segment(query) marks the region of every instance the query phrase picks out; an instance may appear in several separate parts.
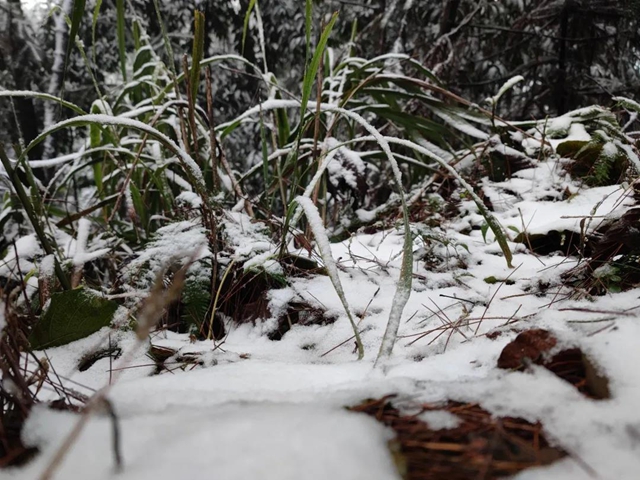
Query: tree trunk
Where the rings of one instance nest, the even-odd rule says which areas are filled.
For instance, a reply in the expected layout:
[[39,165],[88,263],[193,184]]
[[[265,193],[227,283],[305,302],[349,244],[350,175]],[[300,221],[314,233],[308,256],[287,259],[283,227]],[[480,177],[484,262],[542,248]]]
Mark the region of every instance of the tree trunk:
[[459,8],[460,0],[443,0],[442,14],[440,21],[439,36],[445,35],[451,31],[455,26],[455,22],[457,14]]
[[573,0],[567,0],[562,8],[560,19],[558,55],[558,70],[555,88],[555,100],[556,112],[559,116],[567,112],[567,91],[566,87],[567,69],[567,40],[569,20],[573,6]]

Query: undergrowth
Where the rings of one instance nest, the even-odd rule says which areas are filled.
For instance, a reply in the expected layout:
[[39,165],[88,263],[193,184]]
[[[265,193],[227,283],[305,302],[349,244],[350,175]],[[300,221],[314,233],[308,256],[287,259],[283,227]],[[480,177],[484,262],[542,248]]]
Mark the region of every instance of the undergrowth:
[[[41,377],[27,381],[19,360],[39,346],[59,345],[79,337],[69,334],[82,319],[55,314],[78,297],[97,313],[81,333],[86,336],[105,326],[137,330],[142,340],[157,325],[221,344],[233,323],[272,321],[269,339],[280,340],[294,325],[351,321],[360,359],[364,354],[356,319],[341,286],[338,267],[331,254],[330,240],[344,239],[359,231],[400,230],[404,238],[403,261],[388,325],[377,359],[382,363],[391,355],[403,310],[412,289],[413,261],[425,261],[436,271],[449,261],[462,266],[468,246],[449,241],[445,230],[447,220],[460,214],[461,203],[471,201],[509,268],[515,240],[532,249],[536,239],[500,224],[482,187],[484,177],[498,182],[541,162],[554,162],[589,187],[634,182],[640,165],[635,152],[636,138],[618,124],[623,109],[640,112],[637,103],[617,97],[614,109],[592,106],[557,117],[522,122],[503,119],[494,114],[501,97],[522,79],[512,79],[483,106],[473,105],[451,92],[428,70],[408,55],[391,53],[372,59],[358,58],[352,44],[329,47],[335,14],[312,39],[311,1],[306,1],[306,72],[296,92],[283,88],[266,63],[259,65],[233,54],[203,58],[203,18],[196,12],[192,54],[174,63],[168,40],[164,54],[156,52],[135,14],[118,16],[118,28],[131,33],[131,46],[118,34],[121,65],[119,88],[104,92],[96,82],[95,100],[88,111],[57,97],[36,92],[0,90],[0,100],[27,97],[58,104],[66,118],[48,126],[30,144],[0,147],[4,191],[0,205],[0,277],[9,327],[2,341],[1,368],[23,392],[19,403],[3,389],[3,425],[35,401],[34,384],[51,376],[42,364]],[[581,255],[583,268],[571,279],[590,295],[623,287],[637,272],[637,244],[609,235],[612,245],[606,244],[606,230],[596,231],[600,245],[593,251],[586,233],[572,254]],[[270,291],[286,288],[293,277],[328,274],[346,312],[338,320],[315,306],[293,302],[275,314],[269,307]],[[217,68],[228,67],[263,79],[255,106],[220,124],[216,118],[216,98],[211,79]],[[60,130],[71,130],[76,140],[73,150],[57,158],[33,159],[29,153]],[[249,144],[255,152],[250,159],[230,158],[227,145]],[[80,42],[76,43],[91,73],[96,67]],[[71,16],[71,36],[74,40],[78,19]],[[251,15],[259,15],[259,10],[249,8],[244,35]],[[417,237],[424,245],[414,253]],[[575,140],[583,131],[588,140]],[[16,453],[16,462],[29,452]]]

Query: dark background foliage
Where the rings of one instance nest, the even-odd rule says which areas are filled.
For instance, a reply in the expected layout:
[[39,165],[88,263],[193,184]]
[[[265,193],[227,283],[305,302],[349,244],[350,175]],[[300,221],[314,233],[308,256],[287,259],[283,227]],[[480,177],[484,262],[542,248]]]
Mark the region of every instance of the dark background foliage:
[[[355,44],[356,52],[363,57],[372,57],[392,51],[406,53],[434,71],[448,89],[471,101],[480,103],[514,75],[523,75],[526,81],[510,93],[501,104],[502,114],[514,118],[528,119],[558,114],[589,104],[608,104],[613,94],[636,98],[640,89],[640,2],[635,0],[508,0],[479,2],[474,0],[319,0],[315,4],[315,22],[319,28],[333,11],[341,12],[331,42],[332,47],[346,48],[355,22],[357,34]],[[51,73],[55,35],[53,17],[26,10],[19,0],[0,0],[0,88],[46,91]],[[198,8],[205,13],[207,31],[205,55],[234,52],[241,53],[243,20],[249,1],[207,0],[176,0],[159,2],[178,66],[182,55],[190,52],[193,11]],[[304,58],[304,3],[293,0],[263,0],[259,2],[264,28],[267,66],[286,87],[295,88],[303,74]],[[251,104],[261,95],[261,79],[249,71],[227,68],[216,72],[214,83],[218,119],[228,119]],[[0,141],[10,144],[19,142],[20,134],[27,143],[42,129],[42,105],[29,99],[8,100],[0,99]],[[97,80],[108,89],[119,82],[115,27],[115,0],[103,0],[96,35],[97,64],[91,67]],[[88,70],[76,51],[70,60],[64,92],[66,98],[86,108],[95,95]],[[160,28],[152,0],[131,0],[127,5],[127,15],[137,15],[145,26],[159,54],[165,55]],[[256,28],[253,22],[242,54],[260,65],[263,61]],[[96,0],[89,0],[81,36],[88,50],[91,44],[91,16]],[[72,148],[72,138],[57,137],[55,152],[65,152]],[[133,42],[129,31],[126,41]]]

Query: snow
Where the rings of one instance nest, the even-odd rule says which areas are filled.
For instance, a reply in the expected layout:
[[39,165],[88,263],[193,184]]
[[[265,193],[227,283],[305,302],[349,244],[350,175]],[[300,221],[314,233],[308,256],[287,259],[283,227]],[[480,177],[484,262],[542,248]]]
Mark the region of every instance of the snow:
[[501,97],[508,91],[514,87],[518,83],[525,80],[523,76],[517,75],[506,81],[499,90],[497,94],[493,97],[488,98],[487,101],[492,105],[496,105]]
[[202,205],[202,199],[198,195],[193,192],[189,191],[185,191],[177,196],[175,200],[177,204],[183,204],[188,206],[192,208],[200,208]]
[[[169,408],[161,417],[151,414],[121,418],[123,460],[125,469],[115,476],[110,441],[110,421],[105,418],[95,418],[90,423],[60,469],[58,477],[70,480],[87,478],[87,472],[91,472],[91,479],[198,479],[217,478],[227,480],[252,478],[286,480],[308,479],[383,480],[399,479],[386,444],[392,435],[373,419],[361,414],[350,413],[338,408],[252,401],[246,404],[221,405],[213,409],[186,409],[182,407]],[[71,415],[38,409],[29,419],[25,435],[27,442],[45,447],[43,455],[26,469],[3,477],[9,479],[27,478],[38,473],[72,422]]]
[[[124,461],[123,473],[114,474],[109,420],[98,414],[91,420],[55,479],[96,478],[201,478],[214,470],[220,478],[397,478],[385,444],[392,436],[369,418],[345,412],[341,407],[392,393],[415,404],[452,400],[476,402],[497,415],[514,415],[542,422],[550,438],[573,453],[570,457],[551,466],[521,473],[518,479],[584,479],[586,470],[574,459],[579,458],[603,478],[626,478],[640,467],[640,458],[633,432],[640,428],[640,415],[637,406],[640,395],[640,352],[635,346],[640,330],[634,314],[622,314],[621,306],[637,306],[637,292],[614,294],[586,302],[558,299],[554,305],[555,290],[545,296],[523,295],[528,287],[539,280],[556,278],[566,268],[564,256],[544,257],[551,270],[526,253],[515,253],[516,271],[509,271],[476,231],[472,236],[449,232],[451,241],[466,242],[471,253],[465,253],[466,271],[455,267],[453,252],[449,269],[429,272],[417,260],[415,285],[401,326],[399,341],[385,376],[371,369],[389,313],[404,237],[395,231],[383,231],[328,245],[341,268],[337,271],[354,312],[363,317],[359,325],[366,348],[363,362],[355,362],[351,343],[320,356],[353,336],[348,322],[339,321],[327,326],[294,326],[279,343],[267,340],[258,324],[233,327],[221,352],[208,342],[189,343],[187,336],[165,331],[152,337],[152,344],[200,355],[207,361],[202,369],[148,376],[153,367],[142,350],[109,395],[121,421]],[[515,314],[519,327],[534,326],[553,330],[563,343],[580,346],[610,379],[613,399],[605,401],[591,401],[545,370],[537,368],[524,372],[505,372],[494,368],[501,350],[515,335],[507,326],[496,340],[473,335],[481,316],[480,335],[504,324]],[[25,479],[37,476],[78,417],[65,413],[37,410],[27,423],[24,438],[44,452],[25,468],[6,472],[4,479]],[[77,372],[77,360],[107,341],[106,329],[82,341],[47,351],[59,374],[87,387],[98,388],[109,381],[109,359],[102,359],[86,372]],[[337,313],[343,308],[327,277],[296,278],[291,287],[270,292],[272,312],[298,297]],[[260,229],[242,213],[227,221],[239,233],[260,238]],[[433,428],[450,428],[456,419],[434,412],[420,414]],[[620,311],[602,332],[601,314],[562,310],[586,306],[595,310]],[[444,318],[436,306],[453,322],[463,318],[465,308],[469,314],[456,330],[424,334],[442,325]],[[133,332],[122,332],[110,339],[126,351],[136,342]],[[489,285],[482,280],[489,275],[504,278],[511,273],[514,285]],[[598,323],[569,323],[578,320]]]
[[442,410],[436,410],[432,411],[426,411],[419,414],[418,418],[428,424],[430,429],[436,430],[456,428],[460,423],[460,419],[450,412]]
[[206,233],[204,229],[197,220],[186,220],[170,224],[157,230],[151,243],[132,260],[123,271],[122,277],[135,285],[144,286],[153,285],[160,270],[170,266],[172,262],[182,265],[191,260],[197,261],[210,255]]
[[[222,342],[192,341],[187,335],[168,331],[154,332],[145,345],[171,349],[175,352],[159,373],[131,331],[106,328],[82,340],[45,352],[65,384],[86,396],[111,383],[114,371],[122,373],[107,395],[120,420],[124,469],[117,474],[113,466],[110,419],[100,412],[93,415],[54,478],[64,479],[107,478],[226,478],[399,479],[387,443],[394,435],[371,418],[346,411],[343,407],[391,394],[433,429],[455,428],[459,418],[443,411],[420,411],[422,404],[451,400],[476,403],[497,416],[518,416],[541,424],[552,443],[570,452],[568,457],[547,467],[524,471],[514,478],[523,480],[603,478],[632,479],[640,468],[640,357],[637,289],[580,300],[568,296],[571,290],[560,282],[561,275],[576,265],[577,259],[554,253],[540,258],[529,254],[524,245],[510,242],[515,269],[508,268],[490,230],[484,239],[481,227],[485,221],[474,201],[461,199],[459,207],[465,214],[438,227],[410,224],[414,237],[399,229],[359,232],[343,242],[330,244],[309,190],[296,200],[305,213],[328,275],[292,276],[285,287],[267,291],[268,316],[246,324],[227,323],[228,335]],[[588,188],[570,177],[558,162],[537,160],[507,181],[479,183],[501,225],[532,234],[593,231],[604,221],[615,221],[635,203],[631,190],[617,185]],[[523,371],[504,371],[495,367],[501,351],[524,328],[550,329],[563,347],[579,347],[609,380],[612,399],[597,401],[585,397],[573,387],[541,367],[533,366]],[[171,258],[183,262],[210,258],[207,235],[197,218],[164,226],[124,270],[123,280],[133,279],[130,296],[137,299]],[[226,250],[218,255],[220,264],[284,274],[276,259],[277,249],[265,225],[240,212],[225,213],[219,224]],[[38,478],[79,417],[38,407],[28,420],[23,435],[25,442],[40,448],[41,454],[23,468],[3,471],[3,479]],[[277,320],[293,302],[307,304],[336,321],[320,325],[295,325],[277,342],[266,338]],[[20,271],[51,275],[52,258],[44,256],[34,236],[23,236],[16,241]],[[56,238],[66,257],[80,263],[90,253],[101,254],[100,244],[88,248],[89,224],[80,222],[76,239],[57,231]],[[404,311],[397,312],[392,292],[397,290],[406,238],[413,248],[413,284],[403,300]],[[447,166],[446,159],[428,145],[385,137],[364,125],[371,135],[359,140],[377,142],[386,154],[392,141]],[[591,140],[584,126],[568,115],[552,123],[560,138],[547,139],[555,147],[566,140]],[[389,318],[396,315],[399,329],[395,348],[382,370],[373,368]],[[103,358],[81,373],[77,364],[111,343],[118,346],[131,363]],[[324,146],[340,153],[359,170],[363,157],[331,139]],[[202,199],[187,190],[176,198],[180,205],[197,208]],[[0,265],[0,275],[15,270],[18,259],[11,249]],[[365,348],[363,361],[355,361],[354,328],[359,332]],[[300,106],[297,102],[270,100],[262,109]],[[131,311],[120,306],[115,323],[127,325]],[[202,361],[186,367],[178,359],[189,355]],[[539,145],[543,138],[520,137],[523,144]],[[42,401],[59,398],[54,390],[42,391]],[[374,220],[373,212],[358,211],[363,220]],[[607,143],[608,153],[622,145]],[[333,105],[321,107],[342,114]],[[6,322],[0,309],[0,329]],[[595,275],[608,274],[604,266]],[[330,152],[322,166],[330,165]]]

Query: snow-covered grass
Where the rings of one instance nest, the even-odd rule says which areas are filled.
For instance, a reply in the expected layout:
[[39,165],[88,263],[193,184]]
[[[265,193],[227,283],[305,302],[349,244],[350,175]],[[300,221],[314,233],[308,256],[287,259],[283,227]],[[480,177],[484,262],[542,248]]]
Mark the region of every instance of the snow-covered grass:
[[[124,478],[204,478],[213,469],[223,478],[328,478],[398,478],[385,445],[392,435],[369,419],[342,410],[343,406],[393,393],[413,404],[451,400],[478,403],[497,415],[517,416],[541,422],[553,442],[570,452],[569,457],[551,466],[522,473],[517,479],[581,479],[593,472],[603,478],[631,478],[640,465],[634,434],[640,422],[636,406],[640,399],[637,340],[640,330],[633,308],[638,306],[637,290],[579,301],[566,298],[558,279],[569,263],[563,255],[550,255],[539,259],[514,244],[516,271],[508,271],[494,246],[486,244],[476,229],[469,234],[452,234],[454,241],[467,244],[466,269],[452,267],[439,273],[427,270],[421,260],[416,261],[414,289],[400,327],[400,341],[385,375],[372,368],[376,348],[367,348],[364,362],[355,362],[352,343],[334,348],[353,335],[340,301],[326,276],[295,279],[290,286],[297,296],[338,314],[340,320],[328,326],[295,326],[278,342],[267,340],[259,325],[234,326],[220,349],[205,340],[191,343],[187,335],[164,331],[153,334],[148,343],[177,352],[160,375],[149,376],[156,366],[141,350],[108,396],[119,418],[124,464]],[[374,347],[380,343],[391,306],[391,296],[400,266],[402,237],[392,230],[360,235],[331,246],[335,258],[342,260],[338,273],[353,311],[363,313],[360,323],[364,345]],[[581,347],[609,380],[612,399],[599,401],[586,399],[571,386],[539,366],[518,373],[495,368],[501,349],[521,330],[533,327],[551,330],[564,346]],[[56,478],[113,478],[110,420],[97,414],[68,454]],[[77,362],[105,341],[105,331],[90,338],[48,351],[48,358],[71,389],[87,394],[109,382],[110,372],[122,366],[104,357],[84,372],[77,371]],[[25,468],[7,472],[7,478],[34,478],[40,474],[69,429],[78,421],[75,415],[37,408],[27,422],[23,436],[26,444],[38,446],[43,452]],[[178,356],[195,355],[204,365],[183,373]],[[135,344],[133,333],[122,332],[111,339],[126,350]],[[485,277],[511,278],[513,284],[488,284]],[[560,221],[550,210],[543,215],[550,228]],[[443,418],[426,418],[433,428],[447,427]],[[553,284],[546,293],[535,290],[541,281]],[[496,329],[504,333],[492,340],[482,334]],[[57,397],[43,390],[43,399]]]
[[[413,404],[451,400],[475,402],[497,415],[517,416],[541,422],[552,441],[570,453],[569,457],[550,466],[521,473],[517,478],[581,479],[593,472],[603,478],[631,478],[640,464],[634,434],[640,422],[636,406],[640,399],[637,339],[640,333],[636,320],[637,290],[577,301],[559,279],[577,260],[558,253],[537,258],[520,244],[513,244],[515,270],[507,269],[494,242],[484,240],[480,230],[465,230],[467,222],[478,225],[482,220],[471,201],[460,207],[467,212],[445,229],[450,243],[433,246],[445,264],[435,270],[419,255],[414,263],[414,286],[400,326],[398,345],[384,375],[372,368],[392,305],[392,295],[401,264],[403,237],[394,230],[355,235],[341,243],[323,244],[338,262],[333,275],[338,275],[351,309],[356,314],[366,349],[364,362],[354,362],[353,343],[343,343],[353,334],[340,299],[327,276],[320,275],[291,279],[286,301],[305,301],[339,317],[334,324],[323,326],[294,325],[278,343],[265,338],[261,323],[232,326],[220,348],[207,341],[190,342],[188,335],[161,330],[149,337],[149,344],[176,352],[159,375],[149,376],[156,366],[141,350],[127,366],[104,357],[83,373],[77,370],[78,362],[106,342],[106,332],[47,352],[49,360],[68,387],[88,395],[108,383],[112,370],[125,369],[108,397],[119,417],[125,478],[172,478],[186,474],[198,478],[214,469],[224,478],[295,478],[397,478],[385,443],[392,435],[369,419],[341,410],[364,399],[393,394]],[[623,191],[587,189],[564,201],[542,203],[550,189],[579,185],[543,163],[533,172],[522,171],[510,181],[486,185],[499,192],[501,188],[522,196],[498,215],[506,225],[518,210],[527,224],[534,217],[536,233],[577,228],[576,219],[591,216],[593,207],[608,193],[607,202],[600,202],[601,215],[613,219],[626,209]],[[609,381],[612,399],[599,401],[586,399],[570,385],[539,366],[520,372],[499,371],[495,365],[502,348],[520,331],[532,327],[553,331],[563,347],[580,347]],[[65,459],[56,478],[111,478],[113,474],[110,421],[97,414]],[[7,478],[33,478],[40,474],[67,432],[78,421],[75,415],[37,408],[27,422],[23,436],[26,444],[40,447],[42,453],[25,468],[8,472]],[[135,345],[134,333],[121,332],[110,339],[126,351]],[[248,235],[237,247],[266,241],[259,234],[236,227],[235,235]],[[197,357],[203,365],[183,373],[179,356]],[[423,418],[435,428],[445,428],[452,420],[441,415]],[[425,239],[415,238],[415,251],[425,249]],[[55,392],[41,391],[42,400],[58,398]],[[503,334],[490,340],[484,334],[493,330]],[[507,283],[486,282],[489,277],[511,280]],[[212,452],[206,455],[188,455],[194,451]],[[536,212],[523,207],[536,204]]]
[[[230,61],[246,65],[265,81],[264,98],[228,122],[216,125],[211,81],[206,81],[203,107],[180,99],[189,73],[178,74],[163,64],[136,23],[137,56],[148,57],[143,65],[123,64],[130,81],[119,91],[96,101],[89,113],[54,96],[35,92],[0,92],[0,96],[31,97],[61,105],[78,115],[54,124],[49,114],[45,131],[12,160],[0,149],[9,190],[0,213],[3,295],[0,304],[0,356],[3,417],[11,410],[24,425],[13,441],[40,452],[27,464],[3,470],[3,478],[219,478],[400,479],[403,461],[390,429],[345,407],[388,395],[409,412],[426,403],[453,401],[476,403],[497,417],[510,416],[541,423],[548,441],[569,454],[562,461],[518,473],[520,479],[632,478],[639,467],[640,387],[637,310],[638,306],[636,190],[638,163],[636,141],[621,128],[615,110],[592,106],[538,122],[512,123],[431,83],[433,75],[406,55],[391,54],[367,60],[325,49],[329,26],[305,73],[301,102],[280,87],[264,61],[262,68],[232,54],[201,60],[201,67]],[[517,372],[497,368],[498,356],[520,332],[535,328],[548,330],[558,342],[549,355],[578,347],[596,373],[607,379],[610,398],[593,400],[530,358]],[[41,141],[50,149],[53,131],[87,128],[71,153],[35,161],[27,155]],[[63,301],[74,287],[91,291],[95,316]],[[456,416],[437,410],[418,417],[434,430],[456,428]],[[30,352],[35,328],[44,322],[52,349]],[[251,159],[226,158],[229,142],[244,142],[256,151]],[[113,316],[110,327],[86,328],[106,304]],[[330,63],[315,102],[310,93],[323,57]],[[32,173],[32,168],[59,167],[46,186]],[[84,329],[85,339],[60,342],[70,324]],[[513,77],[489,101],[491,108],[521,77]],[[627,109],[638,110],[636,101],[617,98]],[[51,317],[65,305],[69,315]],[[46,407],[53,401],[63,412]]]

